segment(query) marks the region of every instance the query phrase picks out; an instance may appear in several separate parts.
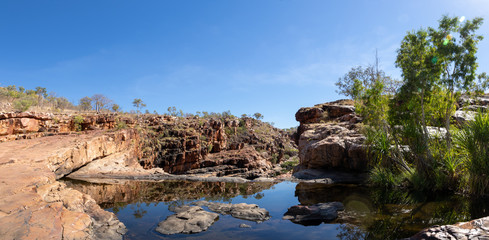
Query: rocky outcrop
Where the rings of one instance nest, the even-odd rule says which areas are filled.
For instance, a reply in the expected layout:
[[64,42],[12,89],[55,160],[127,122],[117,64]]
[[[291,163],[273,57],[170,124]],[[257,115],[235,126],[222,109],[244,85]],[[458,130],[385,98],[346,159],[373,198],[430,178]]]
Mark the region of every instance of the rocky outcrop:
[[203,119],[198,117],[180,118],[165,116],[152,116],[144,119],[144,125],[149,126],[143,132],[148,137],[143,147],[144,155],[141,164],[146,168],[159,167],[172,174],[193,174],[197,173],[206,174],[212,174],[216,176],[238,176],[248,178],[254,178],[258,176],[268,176],[273,174],[268,172],[273,164],[283,161],[296,154],[295,145],[286,133],[266,123],[250,118],[241,118]]
[[360,122],[361,118],[356,115],[350,101],[346,100],[340,100],[335,102],[320,104],[313,107],[301,108],[296,114],[296,120],[300,122],[296,140],[298,145],[300,162],[298,167],[294,170],[295,174],[305,169],[338,170],[361,172],[366,170],[367,163],[366,146],[364,145],[365,137],[359,133],[359,129],[356,123]]
[[168,235],[179,233],[189,234],[194,233],[198,233],[207,230],[214,222],[218,220],[219,214],[209,212],[205,211],[200,207],[196,206],[187,206],[179,208],[177,213],[172,215],[168,217],[163,221],[159,223],[156,229],[160,233]]
[[266,175],[266,172],[272,169],[272,164],[252,147],[247,146],[239,150],[230,150],[208,155],[200,164],[201,168],[187,171],[188,174],[194,174],[213,173],[217,176],[238,176],[250,179],[254,179]]
[[432,240],[453,239],[461,240],[464,239],[489,239],[489,217],[485,217],[483,218],[477,219],[467,222],[458,223],[453,225],[434,226],[423,230],[410,238],[405,239],[407,240],[415,240],[428,239]]
[[7,239],[121,239],[125,229],[124,225],[118,221],[114,214],[101,209],[90,196],[69,188],[55,180],[95,159],[115,153],[122,149],[130,149],[138,145],[135,136],[135,131],[127,131],[108,133],[97,131],[84,135],[54,136],[36,139],[5,142],[0,144],[0,181],[2,185],[0,192],[0,237]]
[[133,126],[135,122],[131,117],[123,117],[116,114],[82,114],[78,115],[24,112],[0,113],[0,142],[24,139],[30,139],[34,138],[68,133],[76,131],[95,130],[99,130],[103,129],[107,130],[116,128],[118,123],[128,126]]
[[251,204],[241,203],[235,204],[214,202],[202,201],[198,201],[191,204],[198,206],[204,206],[208,207],[212,211],[224,215],[230,215],[233,217],[240,219],[258,222],[262,222],[268,220],[270,217],[269,213],[266,209],[262,208],[255,204]]
[[283,219],[292,221],[292,222],[301,224],[306,225],[317,225],[323,222],[328,222],[334,220],[338,217],[338,211],[344,210],[343,204],[339,202],[330,202],[328,203],[320,203],[309,206],[301,205],[297,205],[290,207],[284,215]]

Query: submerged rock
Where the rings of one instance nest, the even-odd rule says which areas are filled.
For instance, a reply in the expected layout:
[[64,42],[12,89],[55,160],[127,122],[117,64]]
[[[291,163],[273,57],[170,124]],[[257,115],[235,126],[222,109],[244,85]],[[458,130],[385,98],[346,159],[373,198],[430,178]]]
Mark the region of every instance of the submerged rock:
[[251,228],[251,226],[246,224],[240,224],[239,227],[242,228]]
[[159,223],[156,229],[160,233],[169,235],[172,234],[183,233],[187,234],[194,233],[198,233],[207,230],[214,222],[218,220],[219,214],[209,212],[205,211],[200,207],[196,206],[184,206],[177,209],[177,213],[170,216],[165,220]]
[[233,217],[240,219],[258,222],[267,221],[270,217],[269,213],[266,209],[262,208],[255,204],[248,204],[244,203],[234,204],[214,202],[203,201],[194,202],[193,205],[202,206],[208,207],[211,211],[225,215],[230,215]]
[[322,222],[326,222],[334,220],[338,217],[337,211],[345,210],[343,204],[339,202],[331,202],[327,203],[319,203],[311,206],[297,205],[290,207],[284,215],[283,219],[292,221],[292,222],[301,224],[306,225],[318,225]]

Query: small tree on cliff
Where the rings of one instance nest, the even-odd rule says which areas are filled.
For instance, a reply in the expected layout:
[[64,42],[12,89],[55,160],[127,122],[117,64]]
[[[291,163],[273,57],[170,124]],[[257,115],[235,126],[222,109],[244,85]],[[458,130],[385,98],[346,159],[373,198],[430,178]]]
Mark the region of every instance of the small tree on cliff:
[[83,98],[79,100],[79,105],[80,109],[84,111],[88,111],[92,109],[92,104],[91,106],[92,100],[90,97],[86,96],[84,97]]
[[260,120],[264,118],[262,114],[257,112],[258,113],[254,113],[253,115],[255,119]]
[[119,105],[117,104],[112,104],[112,105],[111,109],[115,112],[119,112],[121,109]]
[[132,103],[134,107],[138,108],[137,109],[137,112],[140,113],[141,113],[142,108],[146,107],[146,103],[145,105],[141,99],[137,98],[138,99],[134,99]]
[[99,112],[102,110],[107,108],[112,101],[105,96],[101,94],[94,94],[91,99],[92,99],[94,107],[97,112]]

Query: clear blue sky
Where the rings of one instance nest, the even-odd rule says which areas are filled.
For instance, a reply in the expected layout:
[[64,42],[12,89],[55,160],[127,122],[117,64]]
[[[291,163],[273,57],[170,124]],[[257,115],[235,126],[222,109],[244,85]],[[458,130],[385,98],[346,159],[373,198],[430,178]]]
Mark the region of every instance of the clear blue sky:
[[352,67],[373,63],[377,47],[382,67],[388,74],[399,77],[399,70],[394,67],[396,52],[405,33],[422,27],[435,26],[442,15],[464,16],[468,19],[478,16],[486,18],[479,32],[487,37],[479,46],[479,71],[489,71],[489,0],[446,1],[395,0],[336,1],[296,0],[224,0],[123,1],[95,0],[71,1],[61,0],[39,1],[7,0],[0,2],[0,86],[12,85],[23,86],[29,89],[42,86],[74,102],[85,96],[101,93],[118,103],[126,112],[133,109],[131,103],[134,98],[142,98],[149,110],[164,113],[170,105],[189,113],[198,111],[219,112],[229,110],[236,115],[261,112],[267,120],[282,128],[296,126],[294,114],[299,108],[337,99],[343,97],[336,94],[334,83]]

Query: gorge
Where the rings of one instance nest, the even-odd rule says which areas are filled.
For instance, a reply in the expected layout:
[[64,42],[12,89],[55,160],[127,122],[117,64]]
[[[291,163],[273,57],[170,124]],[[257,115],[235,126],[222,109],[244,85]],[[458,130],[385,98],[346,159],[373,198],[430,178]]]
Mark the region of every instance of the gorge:
[[[342,100],[300,109],[295,116],[300,125],[293,134],[252,118],[214,119],[173,117],[164,115],[149,115],[83,114],[77,115],[22,113],[5,113],[0,115],[0,233],[1,239],[147,239],[184,238],[207,239],[232,237],[266,239],[272,236],[284,239],[302,238],[315,239],[333,238],[338,239],[397,239],[413,236],[412,239],[444,239],[451,236],[457,239],[487,236],[486,213],[489,209],[488,203],[461,196],[428,197],[404,192],[384,191],[366,186],[369,155],[364,137],[359,130],[362,118],[357,115],[351,101]],[[195,230],[195,223],[169,236],[156,231],[160,223],[174,215],[185,221],[179,225],[191,224],[194,214],[204,217],[203,212],[211,216],[204,230]],[[286,172],[285,163],[299,161],[291,172]],[[456,117],[457,121],[467,121],[460,112]],[[476,220],[456,225],[427,227]],[[247,216],[263,216],[255,221]],[[84,121],[75,121],[75,116],[81,116]],[[249,209],[262,209],[259,214]]]

